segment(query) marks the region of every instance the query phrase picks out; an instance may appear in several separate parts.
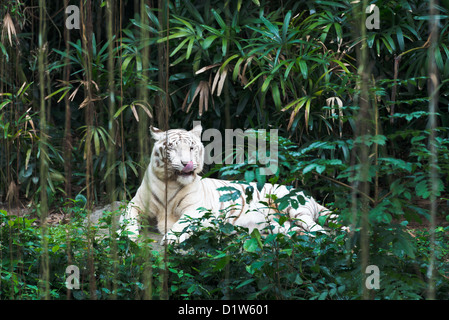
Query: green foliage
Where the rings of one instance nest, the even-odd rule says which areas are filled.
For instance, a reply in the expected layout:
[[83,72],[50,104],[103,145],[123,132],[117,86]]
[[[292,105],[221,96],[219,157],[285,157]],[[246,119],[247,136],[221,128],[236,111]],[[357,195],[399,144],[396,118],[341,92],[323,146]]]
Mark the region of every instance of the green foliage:
[[[153,275],[156,280],[153,285],[159,284],[158,277],[161,258],[158,252],[149,252],[148,247],[152,240],[137,244],[132,242],[126,237],[119,237],[123,230],[114,233],[111,229],[112,220],[119,212],[106,212],[98,225],[90,225],[86,224],[87,212],[77,205],[79,201],[74,201],[75,206],[71,208],[66,207],[66,214],[70,216],[70,223],[53,226],[47,226],[49,232],[45,236],[48,242],[48,249],[44,252],[42,244],[43,238],[41,223],[35,219],[7,215],[6,211],[0,210],[1,281],[0,286],[0,299],[43,299],[43,292],[41,274],[41,260],[44,255],[48,255],[50,267],[50,299],[66,299],[68,294],[65,284],[67,278],[66,269],[69,265],[77,266],[80,271],[80,289],[71,291],[71,299],[82,300],[92,298],[89,265],[90,258],[94,261],[94,267],[96,287],[95,295],[97,299],[133,299],[142,297],[145,289],[143,271],[148,271],[147,265],[153,266]],[[151,256],[149,261],[142,260],[145,252]],[[93,250],[91,258],[88,250]],[[156,295],[158,290],[153,291]]]
[[[352,235],[334,228],[330,235],[318,234],[297,235],[294,231],[286,235],[272,233],[269,227],[262,235],[256,228],[250,233],[245,229],[231,225],[222,216],[210,219],[212,212],[206,212],[204,216],[212,222],[209,227],[204,227],[203,219],[190,219],[191,225],[186,231],[194,231],[191,237],[175,247],[170,264],[171,281],[170,293],[173,298],[182,299],[333,299],[360,299],[365,274],[360,269],[360,249],[357,244],[358,232]],[[370,249],[372,262],[380,268],[380,289],[371,291],[374,299],[422,299],[425,295],[426,271],[429,263],[428,234],[422,232],[418,242],[413,242],[403,225],[393,225],[389,227],[375,228],[371,236],[376,239]],[[448,254],[448,245],[443,243],[438,255],[438,296],[444,299],[448,284],[446,277],[449,271],[444,262]],[[447,241],[447,228],[437,231],[439,241]]]
[[[175,299],[359,299],[365,275],[360,268],[360,248],[358,244],[359,231],[349,234],[331,226],[330,234],[272,234],[270,226],[261,233],[255,228],[250,234],[247,229],[232,225],[223,218],[225,212],[216,218],[210,211],[205,211],[202,219],[191,219],[191,224],[185,231],[193,232],[192,236],[182,243],[169,247],[170,259],[168,265],[169,297]],[[79,266],[81,288],[70,292],[72,299],[91,299],[90,290],[88,243],[87,235],[94,237],[92,243],[97,299],[132,299],[141,298],[151,289],[153,299],[161,296],[161,278],[164,271],[162,256],[159,252],[151,249],[153,240],[140,237],[142,242],[135,243],[111,230],[112,220],[117,212],[106,212],[99,225],[86,226],[85,220],[87,213],[76,205],[70,212],[72,218],[70,223],[49,227],[47,236],[48,242],[48,252],[42,251],[42,231],[34,219],[6,215],[5,211],[0,211],[2,260],[0,299],[41,299],[40,260],[43,254],[48,254],[50,262],[50,295],[52,299],[66,299],[68,292],[64,284],[68,275],[64,271],[69,264]],[[429,263],[429,235],[427,231],[413,231],[413,238],[406,228],[406,223],[374,226],[371,231],[371,262],[380,268],[380,289],[372,291],[372,297],[378,299],[422,299],[425,295],[426,274]],[[449,254],[448,227],[436,229],[437,243],[436,277],[438,298],[444,298],[449,286],[447,279],[449,272],[446,262]],[[208,227],[204,227],[204,219],[209,219]],[[145,275],[150,272],[149,282]]]

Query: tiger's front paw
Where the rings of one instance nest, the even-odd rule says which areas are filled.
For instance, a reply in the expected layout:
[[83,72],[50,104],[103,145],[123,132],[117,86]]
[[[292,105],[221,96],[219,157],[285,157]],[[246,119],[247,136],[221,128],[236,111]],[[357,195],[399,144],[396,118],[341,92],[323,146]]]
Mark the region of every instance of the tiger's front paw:
[[160,245],[162,246],[169,245],[167,244],[172,244],[177,242],[177,240],[176,236],[171,233],[166,233],[162,239],[161,238]]

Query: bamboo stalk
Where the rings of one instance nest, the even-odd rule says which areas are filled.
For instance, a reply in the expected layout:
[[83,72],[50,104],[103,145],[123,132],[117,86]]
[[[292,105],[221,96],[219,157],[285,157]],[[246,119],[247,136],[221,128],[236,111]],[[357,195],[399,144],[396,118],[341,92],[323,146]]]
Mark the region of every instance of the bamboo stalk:
[[[138,114],[139,118],[138,127],[139,156],[139,161],[140,169],[139,167],[140,176],[143,177],[146,169],[147,161],[147,157],[149,154],[149,146],[148,123],[148,117],[143,108],[138,108]],[[149,39],[149,32],[144,28],[140,28],[140,40],[142,44],[142,71],[140,83],[138,87],[138,96],[140,101],[143,101],[144,105],[149,105],[148,100],[148,92],[147,87],[149,75],[148,73],[150,48],[149,45],[145,45],[145,39]],[[141,0],[140,13],[140,17],[142,25],[148,25],[149,23],[145,9],[145,0]]]
[[[122,0],[119,0],[119,22],[118,29],[120,42],[119,47],[119,56],[120,84],[120,89],[119,96],[123,98],[123,71],[122,66],[123,56],[123,52],[122,50],[123,46],[122,37],[123,39],[122,30],[123,6]],[[121,161],[124,166],[125,160],[125,148],[124,127],[124,123],[123,112],[120,115],[120,144],[122,148],[121,157]],[[123,199],[127,199],[127,194],[126,181],[123,180]],[[119,109],[123,108],[123,99],[119,99]]]
[[92,6],[91,0],[86,0],[85,5],[82,0],[80,2],[80,11],[83,18],[81,20],[81,26],[82,33],[81,35],[84,52],[85,78],[85,99],[87,99],[87,105],[85,109],[85,121],[87,129],[85,145],[86,143],[86,195],[87,202],[86,207],[88,214],[88,233],[87,237],[88,245],[88,261],[89,275],[90,297],[91,299],[96,300],[96,283],[94,265],[93,248],[94,234],[92,234],[90,226],[90,216],[92,211],[94,199],[94,194],[93,189],[94,185],[93,180],[93,158],[91,142],[94,113],[93,97],[92,92]]
[[[353,217],[360,217],[360,235],[361,263],[361,278],[365,279],[365,271],[369,263],[369,222],[368,218],[369,210],[369,203],[367,197],[357,198],[356,194],[359,193],[369,195],[370,191],[369,176],[369,171],[370,163],[368,147],[363,141],[354,146],[353,162],[359,164],[360,171],[357,175],[360,179],[354,179],[353,185],[353,203],[352,207],[353,213]],[[359,81],[358,86],[360,93],[358,98],[359,110],[356,123],[356,137],[362,137],[368,134],[371,130],[372,122],[369,92],[368,47],[366,41],[366,26],[365,28],[366,14],[365,9],[368,4],[367,0],[364,0],[362,4],[354,4],[359,7],[354,10],[360,16],[359,26],[361,41],[358,57],[359,64],[358,69]],[[361,284],[362,290],[362,299],[369,299],[369,291],[363,280]]]
[[[149,154],[148,116],[142,108],[139,108],[138,138],[139,142],[139,168],[140,176],[143,177],[147,166],[147,158]],[[141,80],[138,89],[138,94],[139,100],[143,102],[145,105],[149,105],[148,100],[148,93],[147,86],[149,78],[148,70],[150,49],[149,45],[145,45],[145,40],[149,38],[149,32],[145,29],[140,29],[140,40],[143,46],[142,53],[142,71]],[[151,258],[152,256],[150,248],[146,246],[143,251],[144,270],[143,273],[144,294],[143,298],[146,300],[151,300],[153,295],[152,288],[152,269]],[[140,17],[142,25],[149,25],[149,20],[146,13],[146,0],[140,0]],[[147,231],[145,227],[143,231]]]
[[[72,147],[71,124],[71,111],[69,98],[68,94],[64,96],[65,112],[64,145],[63,144],[64,152],[63,156],[64,158],[65,186],[65,195],[67,198],[71,198],[71,161]],[[66,56],[64,59],[64,68],[63,75],[65,84],[68,84],[70,77],[70,60],[69,56],[70,46],[69,44],[70,40],[70,33],[68,28],[65,28],[64,33],[64,38],[66,50]],[[64,0],[64,7],[67,7],[69,4],[69,0]],[[65,13],[65,21],[67,18],[67,13]]]
[[[166,35],[165,58],[165,86],[164,91],[165,95],[165,108],[164,113],[165,119],[166,141],[168,141],[168,132],[169,126],[168,122],[169,110],[169,39],[168,39],[170,31],[169,22],[169,0],[165,0],[165,4],[163,4],[163,10],[165,18],[166,26]],[[161,295],[162,299],[169,299],[168,290],[168,252],[167,243],[165,243],[164,250],[164,269],[162,287],[162,293]],[[168,222],[168,174],[167,161],[164,161],[165,179],[165,224],[164,231],[166,235],[168,231],[167,220]],[[164,159],[168,159],[167,155],[165,155]],[[164,150],[167,152],[167,149]],[[160,0],[161,4],[162,0]]]
[[430,160],[430,178],[432,184],[430,198],[430,228],[429,232],[430,236],[430,259],[427,273],[428,275],[428,284],[427,299],[431,300],[435,300],[435,262],[436,258],[435,253],[436,244],[435,233],[436,221],[437,201],[436,196],[438,192],[438,181],[436,139],[436,113],[439,94],[438,81],[439,83],[438,72],[435,59],[435,52],[437,49],[438,27],[435,15],[436,15],[436,9],[437,1],[433,0],[430,0],[430,39],[430,45],[428,51],[428,71],[430,80],[428,83],[429,105],[429,118],[430,134],[429,138]]
[[[169,76],[168,72],[169,68],[169,41],[158,43],[158,80],[159,86],[168,88],[168,84]],[[167,130],[169,129],[167,120],[170,112],[169,98],[168,91],[164,91],[164,93],[159,94],[157,98],[158,102],[156,104],[156,111],[157,123],[162,130]],[[163,30],[160,30],[159,35],[160,38],[169,37],[169,0],[158,0],[158,18],[160,27],[166,26],[165,36]]]
[[48,213],[47,186],[48,169],[47,154],[47,119],[45,96],[45,67],[44,62],[46,51],[45,53],[46,25],[45,12],[46,4],[45,0],[39,0],[39,29],[38,44],[39,48],[38,61],[39,92],[40,114],[40,137],[39,141],[40,155],[40,196],[39,211],[41,223],[42,244],[43,252],[41,259],[41,266],[42,294],[43,298],[47,300],[50,299],[49,274],[48,236],[47,224],[46,221]]
[[[115,137],[116,131],[114,117],[116,104],[115,102],[114,59],[113,44],[114,46],[113,35],[113,2],[108,0],[106,6],[107,29],[108,51],[108,74],[109,96],[108,119],[108,132],[110,137]],[[116,152],[115,144],[111,140],[107,146],[107,164],[108,170],[111,170],[106,183],[107,193],[109,197],[109,203],[114,204],[116,197],[115,161],[116,161],[115,151]],[[113,278],[117,280],[118,274],[118,270],[117,241],[115,237],[111,236],[111,253]],[[117,229],[117,220],[115,216],[116,208],[112,208],[113,213],[111,223],[111,234],[115,233]],[[117,299],[117,281],[112,281],[112,299]]]

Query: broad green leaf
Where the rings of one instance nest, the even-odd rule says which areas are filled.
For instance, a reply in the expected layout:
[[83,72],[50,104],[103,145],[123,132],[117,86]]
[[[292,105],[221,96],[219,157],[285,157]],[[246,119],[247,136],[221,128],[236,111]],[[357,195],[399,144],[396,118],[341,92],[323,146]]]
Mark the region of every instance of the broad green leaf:
[[248,252],[255,252],[258,248],[259,247],[257,239],[253,238],[250,239],[246,241],[245,242],[243,246],[244,250]]
[[252,238],[256,239],[257,243],[260,248],[263,248],[263,244],[261,239],[261,235],[258,229],[256,227],[251,233]]
[[241,192],[237,189],[233,187],[229,186],[227,187],[223,187],[217,188],[217,191],[228,191],[228,192],[223,194],[219,197],[219,201],[222,202],[233,201],[237,200],[240,196]]
[[255,174],[253,170],[250,170],[246,171],[244,175],[245,179],[246,182],[250,182],[254,181],[255,177]]
[[259,168],[257,168],[255,173],[257,182],[257,187],[260,192],[263,188],[266,182],[266,177],[265,175],[261,175],[260,172]]

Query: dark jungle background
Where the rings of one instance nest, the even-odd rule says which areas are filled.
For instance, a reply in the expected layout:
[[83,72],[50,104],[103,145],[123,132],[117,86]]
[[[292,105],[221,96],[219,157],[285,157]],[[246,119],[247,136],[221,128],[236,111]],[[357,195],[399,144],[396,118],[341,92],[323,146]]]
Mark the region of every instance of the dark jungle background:
[[[448,194],[449,172],[449,2],[408,0],[382,1],[337,1],[189,0],[53,1],[0,1],[0,299],[425,299],[447,299],[449,295]],[[196,235],[178,247],[170,246],[159,251],[149,235],[136,244],[122,234],[116,218],[124,209],[106,210],[98,223],[88,223],[92,211],[116,200],[130,201],[138,187],[150,158],[151,144],[149,127],[191,129],[193,120],[200,120],[204,129],[279,129],[279,171],[273,176],[260,176],[257,163],[207,167],[206,174],[225,179],[289,184],[307,192],[340,216],[330,235],[285,235],[249,233],[217,218],[212,228],[201,228],[201,221],[192,221]],[[80,268],[80,288],[68,290],[65,284],[69,264]],[[379,266],[381,283],[376,290],[366,285],[368,265]],[[376,11],[365,11],[373,4],[378,10],[379,28],[367,28]],[[70,4],[79,10],[79,28],[67,28],[77,24],[76,10],[65,12]],[[351,226],[351,232],[340,231],[339,225]],[[278,200],[280,207],[289,204],[287,199]]]

